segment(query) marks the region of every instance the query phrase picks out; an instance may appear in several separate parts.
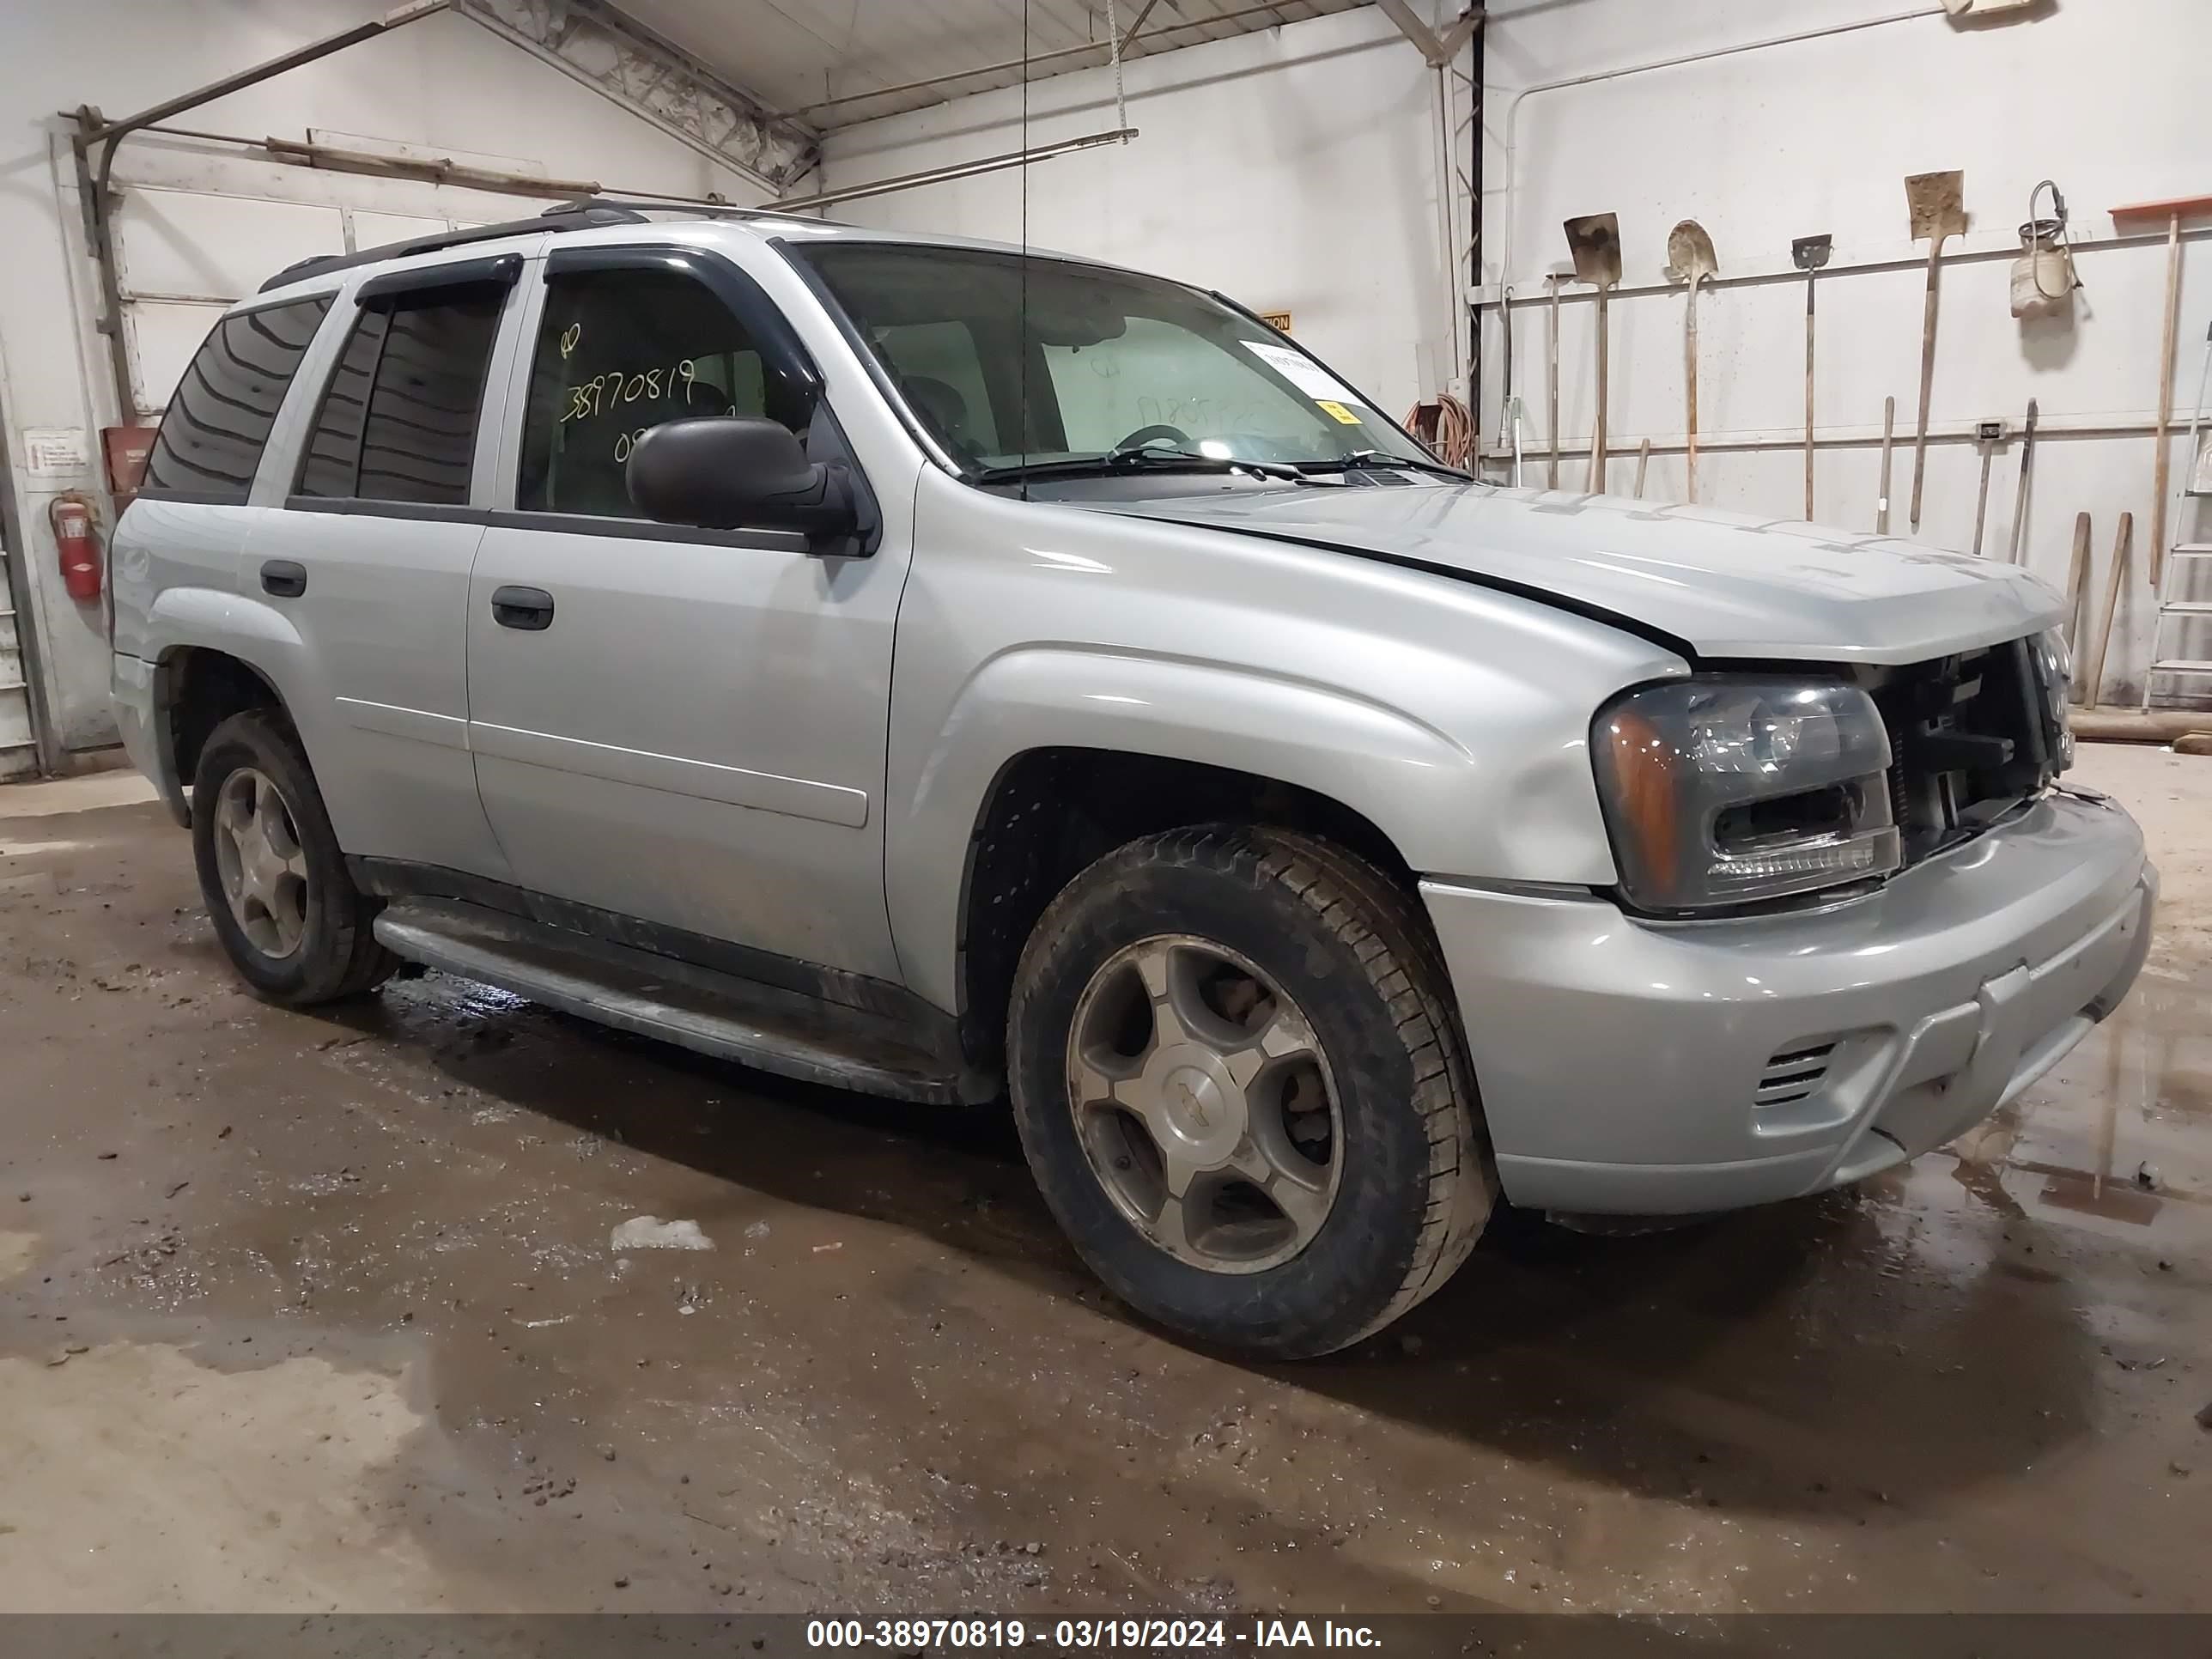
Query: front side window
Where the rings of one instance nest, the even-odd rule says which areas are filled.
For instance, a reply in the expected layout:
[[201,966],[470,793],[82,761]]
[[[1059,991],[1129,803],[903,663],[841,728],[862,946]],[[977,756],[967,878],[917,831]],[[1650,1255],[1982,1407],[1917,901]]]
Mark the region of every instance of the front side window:
[[217,324],[196,355],[171,398],[147,463],[143,486],[149,493],[244,503],[283,398],[331,304],[327,296],[267,307],[227,317]]
[[737,416],[771,418],[803,434],[808,414],[781,376],[767,372],[758,344],[726,304],[701,281],[680,272],[640,268],[577,270],[550,275],[526,399],[516,504],[519,510],[638,519],[626,487],[627,460],[641,438],[654,426],[679,418]]
[[364,305],[328,386],[303,458],[297,493],[308,497],[345,498],[434,505],[465,505],[489,364],[507,290],[504,284],[478,283],[398,293]]
[[1115,460],[1144,451],[1149,459],[1255,463],[1317,469],[1376,460],[1434,468],[1434,459],[1358,392],[1279,333],[1201,293],[1165,280],[1060,259],[914,244],[824,242],[792,251],[815,270],[918,420],[972,477]]
[[965,320],[955,319],[885,325],[876,331],[872,343],[908,398],[942,441],[956,455],[975,459],[997,453],[1001,449],[993,400],[985,370],[983,348],[974,328]]

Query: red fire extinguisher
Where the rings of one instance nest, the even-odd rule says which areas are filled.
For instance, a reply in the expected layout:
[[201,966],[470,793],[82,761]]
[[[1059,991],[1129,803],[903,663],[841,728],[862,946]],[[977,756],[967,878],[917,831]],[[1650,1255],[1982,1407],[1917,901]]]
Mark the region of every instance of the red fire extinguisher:
[[71,599],[82,603],[95,600],[102,594],[103,574],[95,508],[88,496],[70,491],[53,498],[49,506],[49,520],[56,541],[64,587]]

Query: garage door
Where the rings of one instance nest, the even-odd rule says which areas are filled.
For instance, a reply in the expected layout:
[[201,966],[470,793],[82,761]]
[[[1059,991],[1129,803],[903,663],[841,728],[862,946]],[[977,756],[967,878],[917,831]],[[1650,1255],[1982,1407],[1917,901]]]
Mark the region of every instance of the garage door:
[[297,261],[442,232],[470,222],[373,210],[137,184],[126,190],[116,222],[124,322],[135,403],[141,416],[150,417],[161,410],[221,308],[256,290],[270,275]]

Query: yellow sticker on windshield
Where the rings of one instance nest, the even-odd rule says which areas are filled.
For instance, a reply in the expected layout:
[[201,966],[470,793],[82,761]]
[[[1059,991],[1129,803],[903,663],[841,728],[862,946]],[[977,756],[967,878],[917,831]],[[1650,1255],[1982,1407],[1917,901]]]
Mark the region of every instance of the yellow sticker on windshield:
[[1317,407],[1340,423],[1349,425],[1361,425],[1361,417],[1341,403],[1326,400],[1316,400]]

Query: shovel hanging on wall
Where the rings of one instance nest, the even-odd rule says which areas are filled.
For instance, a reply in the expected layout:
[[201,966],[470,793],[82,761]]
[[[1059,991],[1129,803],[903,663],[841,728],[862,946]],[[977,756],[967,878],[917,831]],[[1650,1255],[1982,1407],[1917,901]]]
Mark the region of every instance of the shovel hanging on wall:
[[1679,222],[1668,236],[1668,279],[1688,284],[1685,331],[1686,460],[1686,501],[1694,504],[1698,499],[1698,337],[1697,304],[1698,283],[1717,273],[1717,256],[1709,234],[1694,220]]
[[1570,219],[1564,223],[1577,280],[1591,284],[1595,289],[1596,393],[1588,489],[1604,494],[1606,484],[1608,384],[1608,331],[1607,300],[1610,289],[1619,283],[1622,270],[1617,216],[1611,212]]
[[1815,299],[1817,272],[1829,263],[1832,249],[1832,235],[1824,234],[1796,239],[1792,243],[1793,264],[1807,273],[1805,324],[1804,515],[1808,522],[1814,518],[1814,404],[1816,319]]
[[1963,206],[1963,171],[1954,170],[1910,176],[1905,180],[1912,239],[1929,241],[1926,279],[1918,412],[1909,524],[1917,532],[1922,520],[1928,430],[1930,414],[1939,295],[1940,260],[1944,240],[1965,232],[1968,223]]

